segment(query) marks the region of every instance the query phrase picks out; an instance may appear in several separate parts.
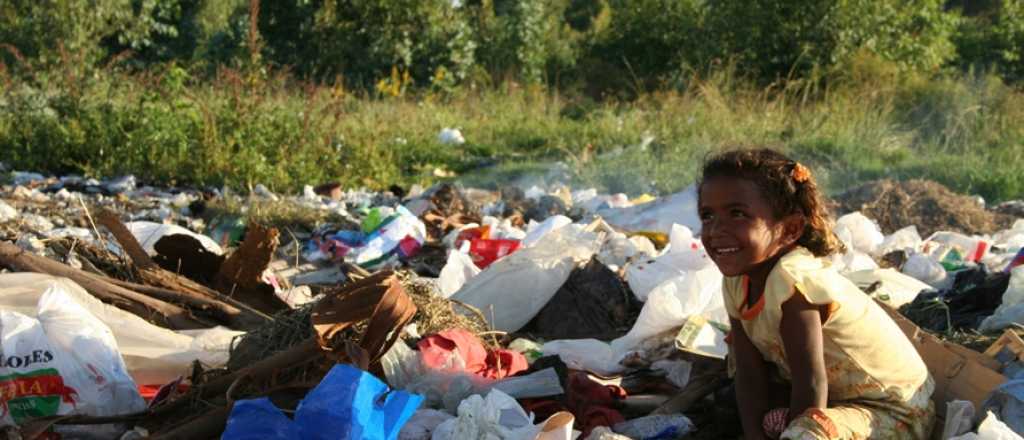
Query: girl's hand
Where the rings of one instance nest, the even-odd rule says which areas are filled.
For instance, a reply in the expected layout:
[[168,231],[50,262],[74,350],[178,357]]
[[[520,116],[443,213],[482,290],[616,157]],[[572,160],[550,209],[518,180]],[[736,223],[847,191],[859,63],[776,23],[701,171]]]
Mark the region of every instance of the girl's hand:
[[828,385],[823,352],[823,339],[822,328],[824,319],[827,315],[827,305],[821,306],[809,303],[801,293],[797,292],[781,306],[783,314],[780,326],[781,335],[792,379],[792,388],[790,397],[789,422],[810,408],[827,408]]

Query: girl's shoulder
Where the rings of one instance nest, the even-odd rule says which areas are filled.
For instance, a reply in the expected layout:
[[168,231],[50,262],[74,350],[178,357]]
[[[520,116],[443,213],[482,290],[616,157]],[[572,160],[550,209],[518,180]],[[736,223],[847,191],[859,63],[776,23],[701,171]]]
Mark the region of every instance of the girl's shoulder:
[[832,265],[829,259],[814,256],[811,252],[804,248],[798,247],[783,257],[770,274],[766,283],[766,295],[769,301],[774,302],[779,306],[797,292],[803,294],[811,303],[819,304],[848,301],[847,297],[853,293],[860,293],[859,288],[851,281],[839,273]]

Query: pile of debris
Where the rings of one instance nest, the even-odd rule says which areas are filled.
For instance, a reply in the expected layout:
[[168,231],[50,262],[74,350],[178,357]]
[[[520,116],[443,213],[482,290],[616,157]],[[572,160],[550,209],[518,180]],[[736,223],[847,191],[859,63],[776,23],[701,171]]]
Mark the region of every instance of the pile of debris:
[[[344,191],[336,183],[307,188],[301,196],[280,196],[259,185],[245,197],[224,191],[138,187],[133,177],[104,182],[13,173],[12,184],[0,187],[0,326],[5,358],[0,381],[16,391],[3,395],[5,433],[33,439],[51,433],[99,438],[209,439],[337,437],[387,439],[588,439],[723,438],[741,434],[726,367],[728,320],[721,293],[722,276],[701,247],[694,188],[663,197],[612,195],[558,185],[488,191],[447,184],[382,192]],[[887,201],[885,194],[862,200],[861,189],[840,199],[862,211],[841,215],[836,230],[848,250],[833,259],[837,268],[890,310],[938,379],[937,407],[961,400],[983,417],[989,411],[1019,432],[1020,384],[1024,377],[1024,346],[1016,332],[1024,318],[1024,219],[997,231],[992,216],[962,224],[906,223],[910,205]],[[314,212],[312,222],[289,223],[257,211],[273,204]],[[949,408],[944,422],[960,435],[982,420]],[[979,433],[992,428],[995,419],[982,422]],[[952,341],[964,342],[985,352],[971,351]]]

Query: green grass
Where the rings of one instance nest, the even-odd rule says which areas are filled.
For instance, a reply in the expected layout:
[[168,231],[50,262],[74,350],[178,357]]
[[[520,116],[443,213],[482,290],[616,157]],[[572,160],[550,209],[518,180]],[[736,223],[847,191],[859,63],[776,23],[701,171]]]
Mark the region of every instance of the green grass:
[[[727,69],[712,77],[692,80],[688,89],[646,93],[633,102],[599,102],[562,96],[550,90],[503,85],[497,89],[397,97],[362,96],[337,87],[299,83],[282,74],[249,74],[223,69],[214,78],[195,78],[177,66],[135,75],[112,70],[91,73],[41,72],[25,77],[0,76],[0,160],[21,169],[106,176],[133,173],[146,182],[165,184],[225,185],[243,189],[261,182],[276,191],[299,191],[303,185],[339,179],[344,185],[375,188],[437,181],[435,169],[454,171],[465,184],[491,186],[506,182],[530,183],[562,177],[576,184],[633,194],[672,192],[693,182],[702,159],[711,151],[736,146],[765,145],[781,149],[808,163],[832,193],[875,178],[931,178],[962,192],[979,194],[992,202],[1024,196],[1024,93],[1004,85],[993,75],[953,74],[930,77],[902,74],[868,63],[846,77],[814,82],[759,89]],[[468,143],[460,146],[441,145],[435,136],[444,127],[460,127]]]

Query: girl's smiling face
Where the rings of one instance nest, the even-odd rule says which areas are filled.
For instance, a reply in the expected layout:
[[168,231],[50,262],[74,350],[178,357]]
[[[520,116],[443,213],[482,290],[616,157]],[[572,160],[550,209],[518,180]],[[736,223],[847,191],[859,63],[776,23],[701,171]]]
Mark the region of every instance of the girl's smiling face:
[[773,260],[794,245],[802,230],[802,217],[795,215],[777,219],[768,201],[754,182],[743,178],[717,177],[706,181],[700,186],[699,203],[699,214],[702,224],[701,239],[711,258],[725,276],[761,274],[765,278]]

